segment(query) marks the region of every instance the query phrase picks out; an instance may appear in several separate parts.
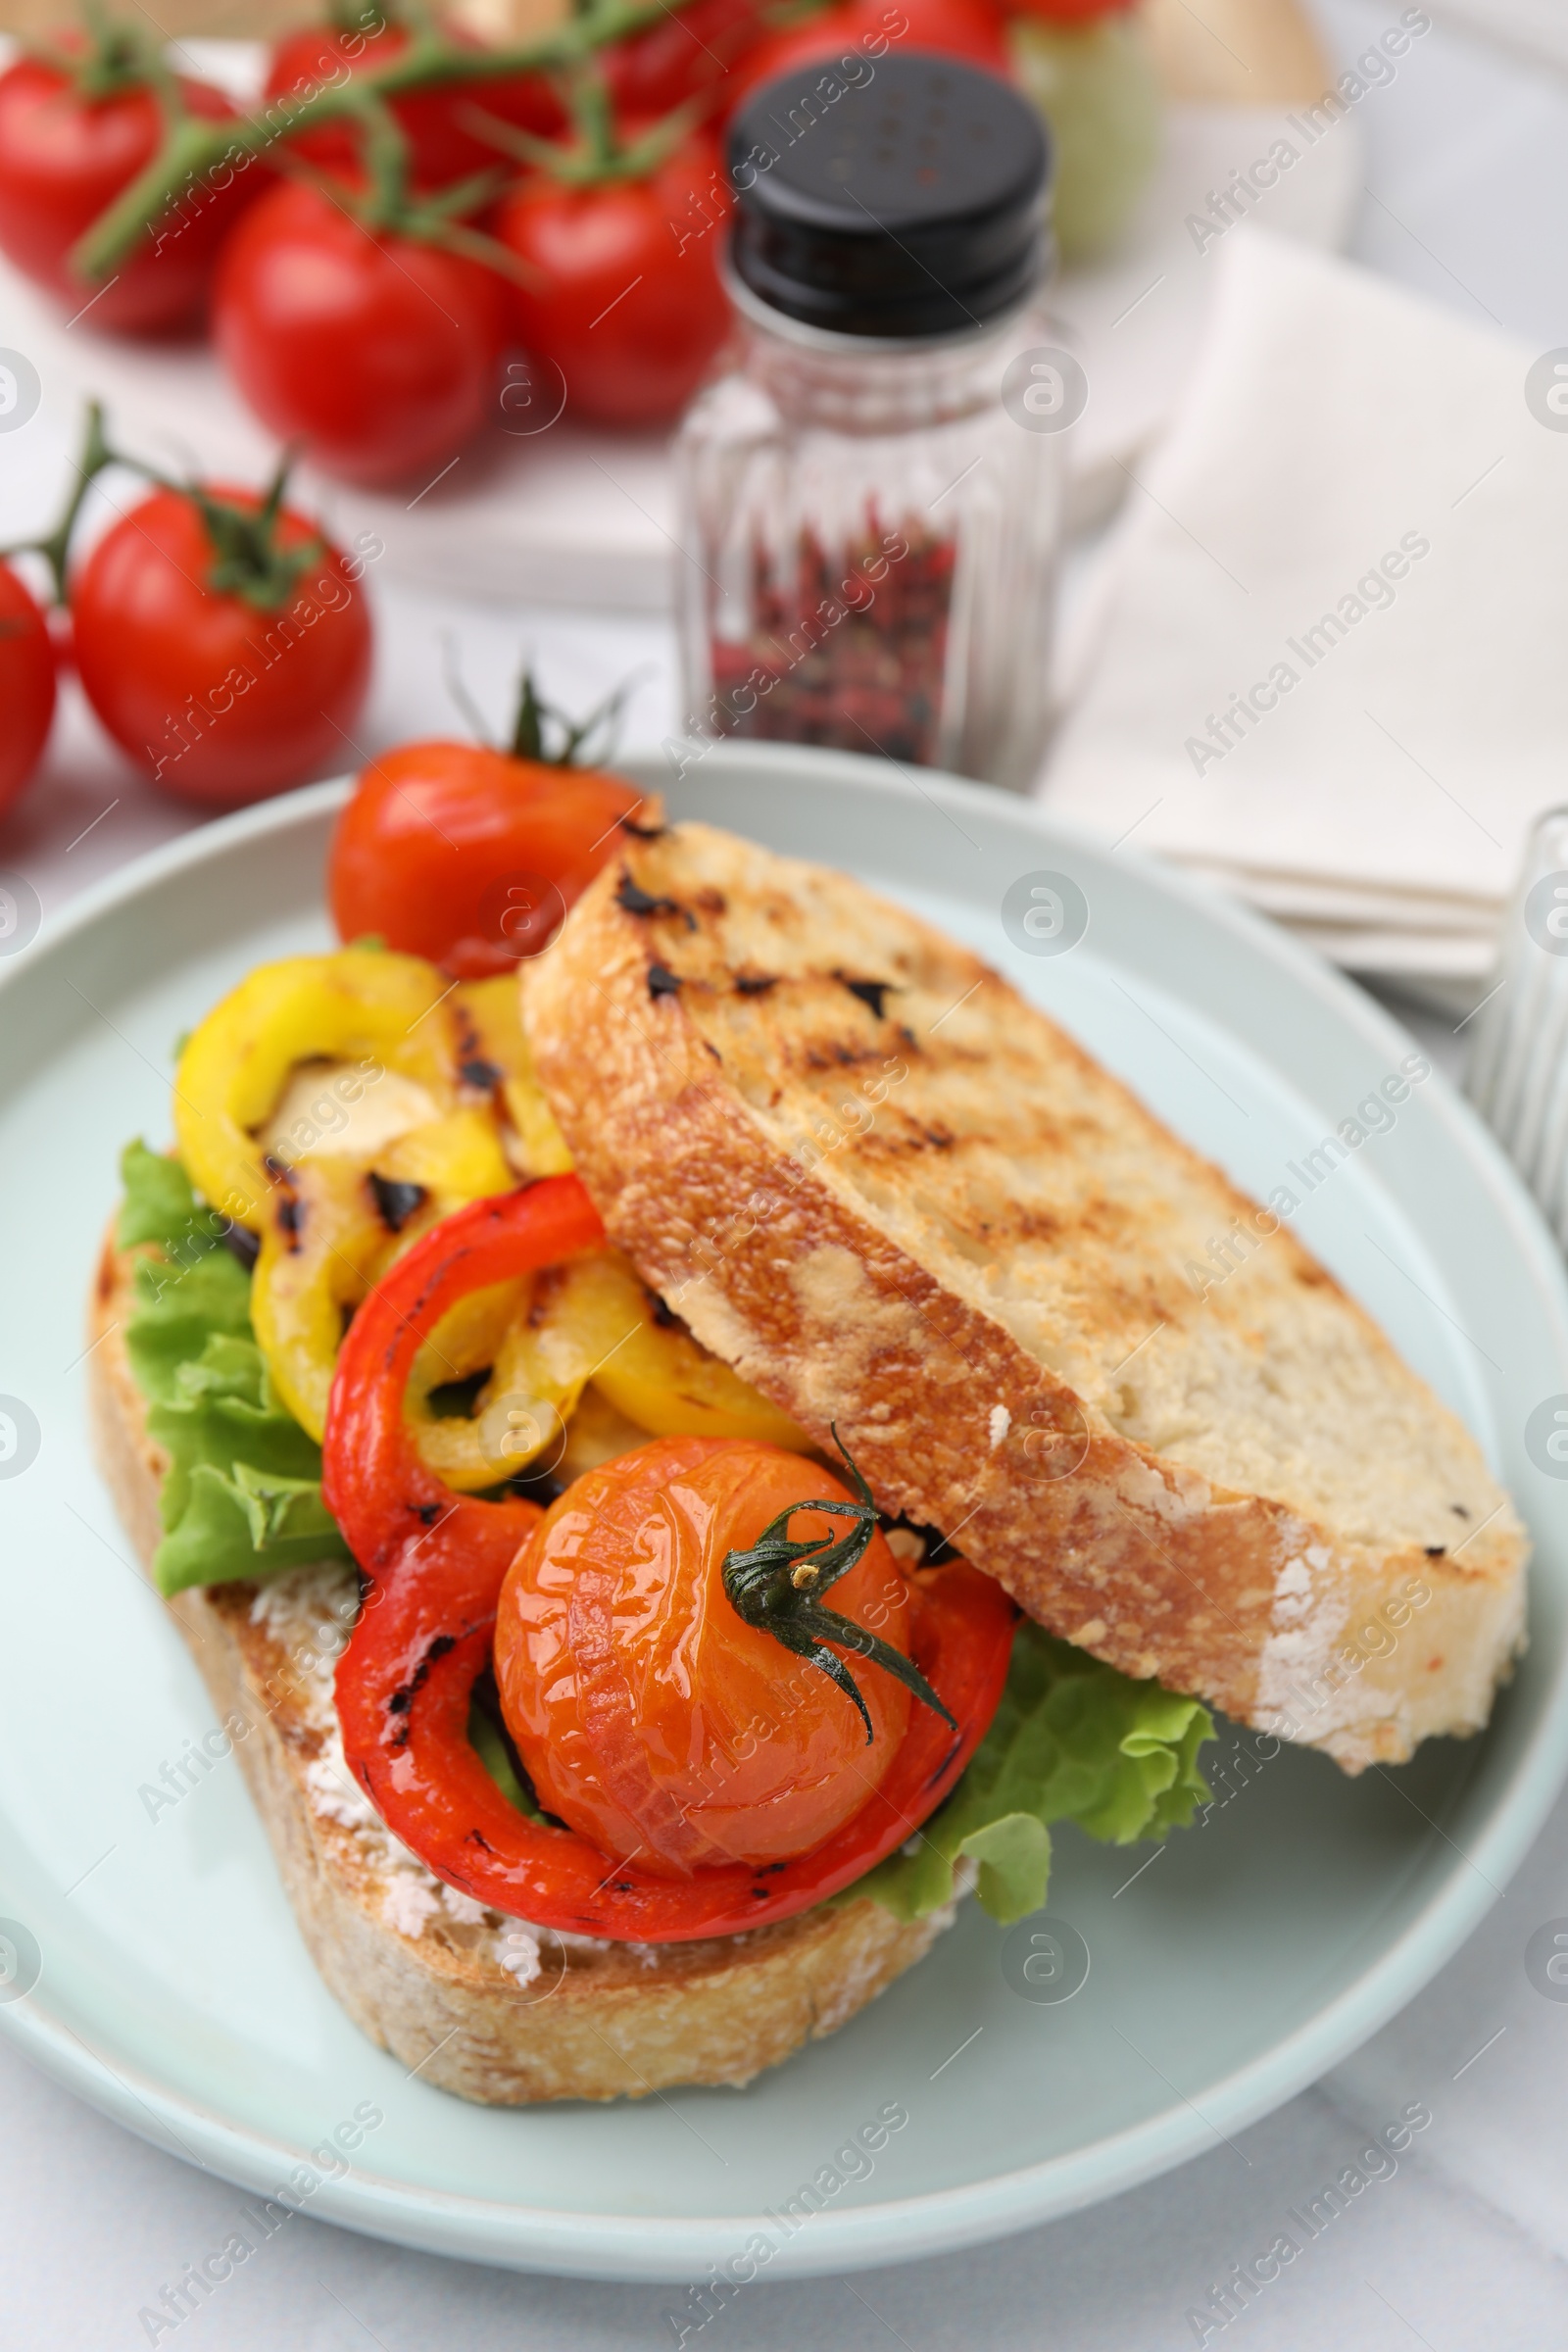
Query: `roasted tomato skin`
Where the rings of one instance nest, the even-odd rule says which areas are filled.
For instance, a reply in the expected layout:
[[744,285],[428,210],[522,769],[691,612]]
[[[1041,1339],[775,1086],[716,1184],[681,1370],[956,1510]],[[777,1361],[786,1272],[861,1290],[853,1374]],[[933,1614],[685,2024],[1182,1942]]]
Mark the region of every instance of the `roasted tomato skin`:
[[[610,1855],[675,1878],[734,1861],[761,1867],[812,1852],[858,1812],[885,1776],[909,1725],[910,1694],[878,1665],[849,1661],[872,1721],[871,1741],[852,1701],[826,1674],[737,1615],[721,1583],[726,1554],[754,1543],[779,1511],[798,1504],[788,1532],[797,1540],[843,1534],[847,1522],[808,1509],[812,1499],[852,1500],[843,1485],[816,1462],[746,1440],[662,1439],[588,1474],[556,1502],[511,1568],[500,1598],[494,1663],[504,1713],[543,1805]],[[908,1587],[879,1531],[857,1566],[832,1586],[824,1604],[907,1650]]]
[[594,770],[569,768],[459,742],[431,741],[405,745],[376,759],[363,771],[338,824],[329,860],[328,898],[339,934],[346,942],[372,933],[402,952],[419,955],[463,978],[492,977],[544,948],[589,880],[624,844],[617,820],[646,809],[644,800],[631,785]]

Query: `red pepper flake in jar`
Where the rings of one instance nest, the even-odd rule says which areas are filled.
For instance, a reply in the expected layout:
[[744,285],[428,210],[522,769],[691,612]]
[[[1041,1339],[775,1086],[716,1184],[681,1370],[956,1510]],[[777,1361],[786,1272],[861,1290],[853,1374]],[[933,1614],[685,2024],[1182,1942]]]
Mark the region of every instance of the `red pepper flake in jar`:
[[1037,775],[1050,725],[1050,648],[1070,410],[1039,417],[1016,394],[1061,359],[1040,298],[1051,271],[1050,151],[1040,116],[1008,83],[958,59],[908,47],[878,59],[875,74],[826,90],[819,60],[786,71],[744,96],[728,128],[728,163],[736,199],[727,268],[737,325],[728,358],[689,410],[675,444],[684,738],[680,774],[714,737],[746,736],[885,757],[1026,789]]
[[750,631],[740,639],[713,636],[710,649],[714,723],[720,731],[754,739],[797,742],[931,765],[937,759],[957,542],[910,520],[901,529],[886,529],[872,511],[863,533],[831,557],[814,531],[805,529],[784,557],[754,534],[750,565]]

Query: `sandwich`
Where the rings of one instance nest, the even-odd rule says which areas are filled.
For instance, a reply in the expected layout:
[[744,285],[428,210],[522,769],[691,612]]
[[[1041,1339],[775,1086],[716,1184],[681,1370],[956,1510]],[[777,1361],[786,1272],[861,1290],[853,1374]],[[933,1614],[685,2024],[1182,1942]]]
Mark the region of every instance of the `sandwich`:
[[1523,1638],[1524,1532],[1472,1439],[1277,1219],[1230,1280],[1200,1296],[1184,1271],[1215,1235],[1267,1220],[1045,1017],[965,950],[845,876],[648,812],[618,820],[549,944],[514,967],[468,978],[379,939],[260,967],[205,1017],[179,1053],[171,1150],[131,1145],[91,1304],[98,1454],[125,1527],[187,1642],[247,1778],[308,1950],[352,2020],[427,2082],[486,2104],[641,2096],[681,2083],[742,2083],[854,2015],[925,1953],[970,1894],[1004,1925],[1047,1903],[1053,1826],[1126,1844],[1184,1828],[1200,1808],[1212,1708],[1357,1770],[1480,1726]]

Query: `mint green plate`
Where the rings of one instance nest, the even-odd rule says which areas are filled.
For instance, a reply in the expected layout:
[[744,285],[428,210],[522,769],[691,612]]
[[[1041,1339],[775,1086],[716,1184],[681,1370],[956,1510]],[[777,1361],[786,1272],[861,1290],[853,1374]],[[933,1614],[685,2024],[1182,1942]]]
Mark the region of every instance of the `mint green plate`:
[[[1564,1618],[1568,1488],[1531,1466],[1522,1433],[1536,1405],[1568,1391],[1568,1299],[1562,1267],[1524,1193],[1477,1122],[1436,1075],[1310,1200],[1297,1226],[1474,1429],[1535,1526],[1531,1648],[1484,1739],[1430,1743],[1407,1769],[1348,1781],[1324,1758],[1222,1738],[1225,1800],[1154,1859],[1060,1835],[1052,1902],[1093,1954],[1084,1988],[1060,2006],[1019,1998],[1002,1973],[1002,1934],[971,1906],[930,1958],[843,2032],[739,2092],[702,2089],[608,2108],[481,2111],[434,2091],[362,2038],[318,1984],[232,1764],[154,1821],[138,1791],[213,1721],[191,1660],[135,1569],[92,1464],[84,1419],[82,1305],[125,1138],[167,1141],[172,1042],[258,959],[328,943],[321,866],[341,787],[318,786],[178,840],[70,908],[0,968],[0,1392],[35,1416],[40,1449],[23,1472],[0,1457],[0,1911],[24,1930],[0,2023],[38,2063],[136,2132],[257,2192],[274,2189],[366,2102],[385,2116],[347,2161],[295,2174],[307,2212],[404,2243],[500,2264],[600,2278],[698,2279],[762,2232],[770,2278],[873,2264],[988,2239],[1102,2197],[1209,2148],[1312,2081],[1405,2003],[1472,1930],[1541,1827],[1568,1764]],[[972,942],[1250,1191],[1264,1194],[1411,1049],[1381,1010],[1267,926],[1122,851],[1110,856],[999,795],[857,760],[764,749],[710,752],[673,789],[655,760],[640,769],[674,807],[854,870]],[[1066,954],[1020,954],[999,911],[1009,885],[1044,871],[1069,875],[1088,903],[1088,935]],[[890,2101],[909,2117],[872,2161],[832,2159]],[[769,2219],[808,2182],[850,2175],[797,2230]]]

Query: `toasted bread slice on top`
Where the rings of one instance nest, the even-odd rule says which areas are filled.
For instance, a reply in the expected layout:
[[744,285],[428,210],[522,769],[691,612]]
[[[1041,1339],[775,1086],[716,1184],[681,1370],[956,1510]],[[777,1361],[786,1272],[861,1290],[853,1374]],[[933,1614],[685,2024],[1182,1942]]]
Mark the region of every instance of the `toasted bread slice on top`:
[[[870,1899],[819,1909],[740,1936],[671,1945],[636,1946],[534,1931],[444,1886],[386,1832],[343,1763],[331,1670],[359,1606],[354,1569],[330,1563],[294,1571],[264,1587],[236,1583],[181,1592],[171,1605],[238,1756],[306,1943],[326,1984],[358,2026],[425,2082],[484,2104],[638,2097],[681,2083],[743,2083],[808,2042],[835,2031],[924,1953],[954,1916],[953,1907],[906,1925]],[[133,1260],[106,1248],[94,1296],[89,1372],[99,1459],[127,1534],[146,1562],[161,1536],[157,1497],[167,1460],[147,1435],[145,1407],[122,1348]]]
[[[583,1179],[615,1241],[706,1344],[826,1443],[834,1422],[884,1507],[945,1532],[1049,1628],[1131,1673],[1211,1700],[1242,1721],[1326,1749],[1349,1770],[1405,1757],[1423,1736],[1477,1729],[1522,1637],[1526,1537],[1470,1435],[1285,1227],[1259,1239],[1271,1221],[977,957],[849,879],[696,823],[627,846],[577,904],[553,949],[523,971],[524,1016],[537,1066]],[[1186,1270],[1239,1224],[1251,1239],[1229,1278],[1200,1294]]]

